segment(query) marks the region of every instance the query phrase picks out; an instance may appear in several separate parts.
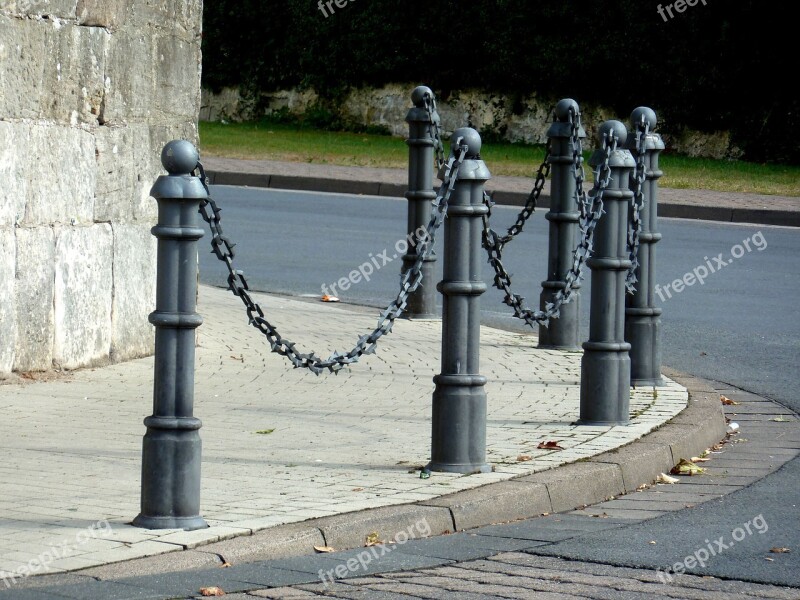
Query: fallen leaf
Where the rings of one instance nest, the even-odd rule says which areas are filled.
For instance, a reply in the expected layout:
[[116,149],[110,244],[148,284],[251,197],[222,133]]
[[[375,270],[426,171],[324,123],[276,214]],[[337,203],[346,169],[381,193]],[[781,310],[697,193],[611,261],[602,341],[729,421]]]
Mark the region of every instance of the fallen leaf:
[[776,422],[790,422],[794,421],[783,416],[779,416],[772,419],[771,420],[771,421]]
[[313,546],[314,550],[320,553],[330,553],[335,552],[335,548],[328,546]]
[[208,597],[212,596],[216,597],[225,595],[225,592],[221,588],[214,586],[210,587],[205,587],[200,589],[201,596],[208,596]]
[[528,455],[519,455],[516,460],[518,461],[516,462],[523,462],[532,460],[532,456]]
[[321,300],[324,302],[340,302],[339,298],[335,296],[326,294],[322,296]]
[[722,404],[725,405],[739,405],[740,403],[733,400],[721,394],[720,399]]
[[366,536],[366,542],[365,547],[369,547],[381,544],[382,542],[378,533],[379,532],[372,532]]
[[420,479],[427,479],[431,477],[431,475],[430,471],[422,470],[420,472]]
[[648,489],[649,485],[647,484],[640,484],[636,489],[636,491],[643,491],[647,489]]
[[657,543],[655,540],[652,540],[648,542],[649,544],[654,545]]
[[789,553],[791,552],[790,548],[786,547],[774,547],[770,549],[771,554],[772,553]]
[[260,430],[255,432],[256,434],[260,434],[265,435],[273,433],[275,429],[273,428],[274,429],[270,429]]
[[537,445],[537,449],[558,450],[564,450],[564,448],[559,445],[559,441],[547,441],[545,442],[541,442]]
[[696,463],[699,462],[707,462],[711,460],[711,459],[703,457],[699,457],[695,456],[690,459],[691,461]]
[[673,484],[678,483],[679,479],[670,476],[662,472],[657,478],[658,483]]
[[362,487],[356,487],[358,488],[354,488],[350,491],[359,492],[364,490],[364,488]]
[[700,467],[690,461],[685,459],[680,459],[679,463],[671,469],[670,473],[674,475],[684,475],[689,476],[703,474],[706,470]]
[[221,566],[221,568],[228,568],[232,567],[232,564],[226,561]]

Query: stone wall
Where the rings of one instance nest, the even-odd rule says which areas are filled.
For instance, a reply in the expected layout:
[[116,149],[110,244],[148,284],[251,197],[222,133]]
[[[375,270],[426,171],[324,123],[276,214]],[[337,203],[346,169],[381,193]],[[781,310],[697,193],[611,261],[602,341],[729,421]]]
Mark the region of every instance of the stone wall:
[[[449,97],[439,102],[439,110],[446,133],[468,124],[482,132],[488,132],[512,142],[545,143],[554,101],[533,95],[521,99],[471,90],[453,92]],[[244,97],[235,89],[224,89],[217,94],[203,89],[200,120],[227,121],[251,120],[281,110],[300,115],[320,99],[313,91],[286,90],[263,94],[258,98]],[[408,134],[404,119],[410,105],[410,92],[416,84],[386,85],[380,88],[362,88],[351,91],[340,106],[341,116],[357,124],[383,126],[394,135],[404,137]],[[716,158],[738,158],[743,152],[732,145],[729,132],[704,133],[673,125],[668,131],[661,130],[670,150],[693,156]],[[604,120],[618,118],[627,124],[630,115],[616,115],[609,108],[582,103],[583,123],[590,137]]]
[[152,351],[153,333],[146,316],[154,309],[155,277],[155,240],[148,232],[156,219],[156,205],[148,190],[161,171],[159,157],[162,145],[177,136],[195,141],[200,97],[200,38],[202,7],[201,0],[0,0],[0,224],[0,374],[73,368],[142,356]]

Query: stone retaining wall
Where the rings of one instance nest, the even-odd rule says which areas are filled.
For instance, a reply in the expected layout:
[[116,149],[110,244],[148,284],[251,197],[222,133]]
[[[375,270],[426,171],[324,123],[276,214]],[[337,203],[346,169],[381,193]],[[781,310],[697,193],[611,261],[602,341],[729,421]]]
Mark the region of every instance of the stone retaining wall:
[[[439,103],[439,110],[444,128],[448,133],[457,128],[468,124],[483,133],[490,132],[510,142],[545,143],[554,101],[533,95],[521,99],[471,90],[453,92],[449,97]],[[265,114],[283,110],[299,116],[320,99],[314,91],[285,90],[261,94],[259,98],[243,97],[237,89],[228,88],[215,93],[203,89],[200,119],[212,121],[228,120],[233,121],[258,119]],[[407,137],[407,124],[403,121],[410,106],[410,93],[416,84],[394,84],[378,88],[362,88],[351,91],[342,104],[340,110],[341,117],[358,124],[386,127],[394,136]],[[732,145],[730,132],[704,133],[680,127],[672,127],[670,132],[662,132],[670,150],[693,156],[716,158],[739,158],[742,154],[741,150]],[[583,122],[589,136],[605,119],[616,118],[628,123],[629,115],[616,115],[608,108],[582,103]]]
[[161,146],[175,136],[196,140],[196,121],[200,99],[200,40],[202,1],[183,0],[0,0],[0,181],[3,191],[0,213],[0,374],[78,367],[141,356],[152,351],[153,335],[146,318],[154,306],[155,276],[155,240],[148,232],[156,219],[156,204],[148,190],[161,171],[159,157]]

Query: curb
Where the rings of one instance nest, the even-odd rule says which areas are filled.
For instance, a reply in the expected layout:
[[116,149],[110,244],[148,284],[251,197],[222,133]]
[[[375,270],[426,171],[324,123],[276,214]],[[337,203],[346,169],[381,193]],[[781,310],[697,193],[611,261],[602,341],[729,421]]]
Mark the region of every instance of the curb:
[[[665,374],[688,389],[689,401],[686,409],[653,432],[625,446],[584,460],[541,472],[487,485],[416,503],[370,509],[273,527],[250,535],[199,546],[184,546],[185,551],[136,560],[135,572],[142,574],[213,566],[223,562],[256,561],[316,554],[313,546],[329,546],[341,550],[362,548],[368,534],[408,531],[424,522],[432,537],[478,527],[540,516],[545,513],[570,511],[606,501],[611,497],[635,491],[638,486],[652,483],[660,473],[669,471],[682,458],[691,458],[726,437],[726,421],[718,395],[710,381],[664,369]],[[82,570],[79,575],[109,576],[119,563]]]
[[[245,172],[208,170],[206,173],[212,185],[224,185],[279,189],[288,190],[395,197],[403,197],[408,187],[402,184],[317,177],[251,173]],[[678,218],[725,222],[800,227],[800,212],[779,209],[775,210],[685,205],[661,201],[659,205],[659,217]],[[494,201],[498,204],[512,206],[525,206],[529,193],[496,190],[493,194]],[[543,191],[538,204],[539,208],[550,208],[550,198],[547,193]]]

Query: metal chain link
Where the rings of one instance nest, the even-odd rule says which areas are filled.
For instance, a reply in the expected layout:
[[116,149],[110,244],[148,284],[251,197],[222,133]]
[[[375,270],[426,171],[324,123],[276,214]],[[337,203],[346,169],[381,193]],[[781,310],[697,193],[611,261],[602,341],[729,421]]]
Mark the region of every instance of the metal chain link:
[[[395,300],[381,312],[377,326],[371,333],[361,336],[354,347],[347,353],[334,352],[326,359],[319,358],[314,352],[304,353],[298,350],[295,343],[283,338],[272,324],[265,317],[264,311],[251,297],[248,284],[242,271],[235,269],[233,262],[235,257],[234,244],[223,234],[220,215],[221,210],[209,194],[207,199],[201,203],[200,213],[209,226],[212,236],[211,242],[212,250],[219,260],[225,263],[229,273],[228,286],[232,293],[241,299],[246,309],[250,324],[265,335],[272,351],[286,357],[297,368],[305,368],[318,375],[326,370],[337,373],[348,365],[357,362],[362,355],[375,353],[379,338],[391,332],[394,322],[402,313],[406,307],[409,295],[417,289],[422,280],[422,265],[431,253],[436,234],[446,214],[448,204],[457,180],[459,171],[467,151],[467,146],[457,139],[458,155],[450,157],[447,163],[443,182],[433,203],[434,209],[424,237],[417,242],[417,260],[401,277],[401,288]],[[198,163],[196,171],[208,192],[208,181],[202,164]]]
[[440,123],[433,117],[437,112],[437,108],[435,96],[431,94],[425,93],[423,97],[424,108],[426,109],[431,127],[431,131],[434,139],[435,163],[437,171],[441,169],[445,163],[444,148],[442,140]]
[[581,117],[580,112],[575,110],[574,106],[569,107],[570,122],[572,125],[572,135],[573,161],[574,177],[576,184],[576,200],[579,210],[581,219],[586,220],[590,208],[585,190],[584,192],[585,170],[583,160],[583,152],[582,141],[580,135],[581,125]]
[[[565,286],[556,293],[552,302],[546,303],[545,310],[533,310],[525,307],[523,297],[512,292],[511,285],[511,276],[502,264],[502,247],[492,243],[496,235],[489,226],[493,203],[488,195],[484,195],[484,202],[490,210],[483,217],[483,243],[489,254],[489,262],[495,272],[494,285],[505,294],[504,303],[513,308],[515,317],[522,319],[530,326],[538,324],[547,325],[551,318],[558,318],[561,306],[571,301],[576,293],[576,284],[583,279],[583,266],[592,253],[594,232],[603,212],[603,195],[610,182],[611,176],[609,161],[611,153],[616,149],[618,141],[615,137],[610,142],[607,136],[603,141],[604,160],[595,170],[595,183],[590,203],[587,199],[580,223],[581,238],[573,254],[573,262],[564,279]],[[584,194],[581,181],[581,185],[577,198],[579,204],[584,204],[581,198]],[[579,118],[573,122],[574,131],[580,128]]]
[[626,276],[626,292],[633,294],[636,290],[635,284],[638,280],[636,273],[639,267],[638,252],[639,248],[641,227],[641,211],[644,205],[644,186],[646,179],[645,157],[646,149],[646,140],[649,133],[649,125],[643,113],[641,122],[636,124],[636,147],[637,153],[636,166],[631,178],[635,181],[635,191],[631,203],[631,218],[628,225],[627,242],[631,264]]

